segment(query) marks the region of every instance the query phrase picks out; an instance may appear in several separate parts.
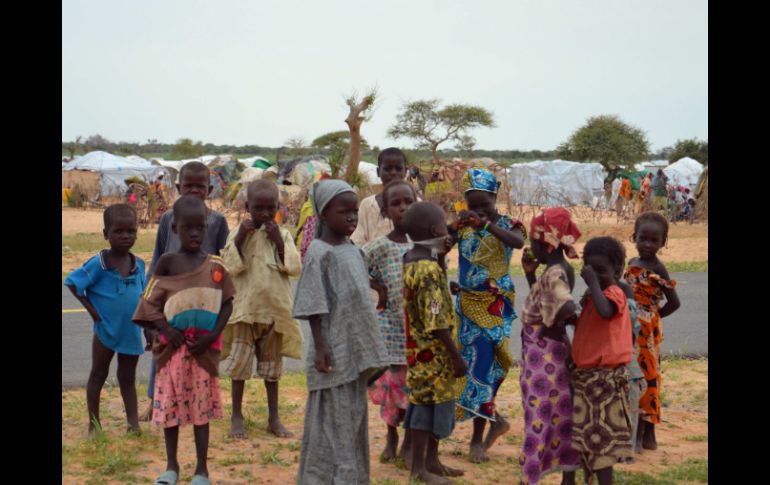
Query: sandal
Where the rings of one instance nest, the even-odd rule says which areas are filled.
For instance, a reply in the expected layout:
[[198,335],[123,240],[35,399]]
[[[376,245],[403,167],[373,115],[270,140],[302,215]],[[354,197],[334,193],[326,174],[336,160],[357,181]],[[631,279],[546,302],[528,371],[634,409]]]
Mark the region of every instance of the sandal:
[[178,473],[172,470],[168,470],[155,480],[154,485],[176,485],[178,480]]

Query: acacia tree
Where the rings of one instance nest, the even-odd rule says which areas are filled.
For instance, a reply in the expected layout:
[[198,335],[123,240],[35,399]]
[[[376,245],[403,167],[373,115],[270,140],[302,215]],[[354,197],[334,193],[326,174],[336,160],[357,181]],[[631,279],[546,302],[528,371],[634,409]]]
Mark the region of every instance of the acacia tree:
[[172,155],[182,158],[195,158],[204,154],[204,147],[202,141],[194,142],[188,138],[179,139],[172,149]]
[[344,179],[351,184],[358,175],[358,168],[361,158],[361,126],[364,121],[370,121],[373,114],[373,109],[377,94],[376,88],[371,88],[366,96],[359,100],[357,93],[354,93],[345,100],[349,108],[349,112],[348,116],[345,120],[348,126],[350,135],[350,144],[349,161],[345,172]]
[[708,141],[701,141],[697,139],[686,139],[684,140],[678,140],[668,155],[669,164],[675,162],[682,158],[687,157],[694,159],[704,165],[708,165]]
[[300,137],[292,137],[283,144],[289,148],[289,154],[292,155],[301,156],[304,152],[305,148],[307,147],[307,143],[304,138]]
[[[312,147],[318,148],[328,151],[327,156],[329,165],[332,171],[331,178],[337,178],[346,158],[350,150],[350,132],[342,130],[341,131],[331,132],[323,135],[315,139],[311,144]],[[368,149],[369,147],[367,142],[362,136],[360,143],[362,149]]]
[[644,132],[640,129],[625,123],[616,115],[602,115],[589,118],[585,125],[573,132],[569,139],[557,148],[558,155],[563,158],[584,162],[589,161],[595,161],[601,164],[608,172],[613,173],[620,167],[626,167],[647,159],[649,152],[649,143]]
[[480,106],[456,104],[451,104],[439,110],[441,100],[437,99],[421,100],[405,103],[402,108],[402,112],[397,116],[397,123],[388,130],[388,136],[395,139],[406,137],[416,141],[418,148],[426,148],[430,150],[434,161],[438,161],[438,146],[446,141],[453,140],[466,147],[471,140],[475,146],[475,141],[466,131],[480,127],[495,127],[494,117],[491,112]]

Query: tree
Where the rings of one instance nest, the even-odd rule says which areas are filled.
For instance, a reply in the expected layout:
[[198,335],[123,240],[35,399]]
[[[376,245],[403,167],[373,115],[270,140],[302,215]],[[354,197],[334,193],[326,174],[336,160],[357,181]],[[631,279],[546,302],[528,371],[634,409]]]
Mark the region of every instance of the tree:
[[469,136],[466,131],[478,127],[495,127],[493,113],[480,106],[456,104],[449,105],[439,110],[440,99],[420,100],[406,103],[402,108],[402,112],[397,116],[397,123],[388,130],[388,136],[395,139],[405,137],[413,139],[417,142],[418,148],[429,148],[435,161],[440,160],[437,153],[439,144],[452,140],[462,143],[464,137]]
[[81,149],[81,144],[82,136],[78,136],[74,142],[68,143],[64,146],[69,153],[70,157],[69,155],[70,160],[74,159],[75,154]]
[[469,135],[463,135],[459,139],[455,148],[468,158],[472,158],[473,154],[473,150],[476,144],[475,138]]
[[[331,132],[323,135],[312,141],[311,146],[317,148],[327,151],[328,162],[332,170],[331,174],[332,178],[337,178],[350,149],[350,131],[340,130],[342,131]],[[363,149],[368,149],[368,142],[362,137],[360,142]]]
[[684,157],[689,157],[694,159],[704,165],[708,165],[708,141],[701,141],[697,139],[687,139],[683,140],[677,140],[677,141],[668,156],[669,163],[675,162]]
[[173,146],[171,154],[176,157],[183,158],[196,158],[204,154],[204,149],[203,143],[199,141],[195,144],[190,138],[182,138],[177,141],[177,143]]
[[352,183],[358,175],[358,168],[361,158],[361,126],[364,121],[370,121],[373,114],[377,92],[376,88],[371,88],[367,94],[359,100],[357,93],[354,93],[346,99],[346,103],[349,108],[349,113],[345,121],[348,126],[350,134],[350,144],[349,159],[345,173],[344,178],[348,183]]
[[649,143],[644,132],[640,129],[625,123],[616,115],[602,115],[589,118],[584,126],[573,132],[569,139],[557,148],[558,155],[563,158],[584,162],[589,161],[595,161],[601,164],[608,172],[613,173],[620,167],[626,167],[644,160],[648,157]]
[[89,136],[85,143],[86,147],[89,151],[100,150],[104,151],[108,151],[110,147],[111,142],[99,134]]
[[304,149],[308,146],[306,140],[301,137],[292,137],[283,144],[288,147],[290,155],[301,155],[304,153]]

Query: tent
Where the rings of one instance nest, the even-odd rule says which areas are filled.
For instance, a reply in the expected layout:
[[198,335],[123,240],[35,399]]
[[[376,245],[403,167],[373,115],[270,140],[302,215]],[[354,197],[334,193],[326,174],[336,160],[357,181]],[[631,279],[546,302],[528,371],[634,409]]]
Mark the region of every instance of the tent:
[[377,173],[378,167],[376,164],[369,163],[364,161],[359,162],[358,170],[359,174],[361,174],[366,182],[371,186],[377,185],[381,185],[382,181]]
[[171,183],[169,174],[163,167],[150,164],[145,160],[131,159],[114,155],[103,151],[94,151],[73,160],[62,167],[64,184],[65,180],[65,173],[73,171],[87,171],[99,174],[99,196],[121,196],[126,193],[127,187],[124,180],[133,176],[137,176],[149,182],[156,179],[159,175],[164,175],[167,183]]
[[651,172],[655,173],[660,168],[666,168],[669,164],[668,160],[654,160],[652,161],[646,161],[635,164],[633,168],[637,171]]
[[668,184],[675,186],[684,186],[694,190],[704,169],[703,165],[693,159],[688,157],[684,157],[663,169],[664,173],[669,179]]
[[239,162],[247,167],[256,167],[262,169],[266,169],[275,164],[264,157],[258,156],[253,156],[255,157],[250,157],[238,160]]
[[513,164],[506,170],[510,186],[510,196],[513,203],[518,204],[545,206],[572,206],[579,205],[590,206],[595,197],[601,197],[604,192],[604,180],[607,174],[603,167],[597,163],[583,163],[560,160],[552,161],[536,161],[527,163]]

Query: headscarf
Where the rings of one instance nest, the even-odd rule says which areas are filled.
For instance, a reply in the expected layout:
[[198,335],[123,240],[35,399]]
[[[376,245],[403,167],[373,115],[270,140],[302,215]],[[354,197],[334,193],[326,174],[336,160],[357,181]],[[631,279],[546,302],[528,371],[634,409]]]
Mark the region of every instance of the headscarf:
[[477,190],[496,194],[500,185],[500,183],[492,172],[482,169],[473,168],[466,171],[463,176],[461,182],[461,186],[464,193],[473,190]]
[[340,194],[347,192],[351,192],[355,193],[354,189],[347,183],[341,180],[333,179],[322,180],[313,185],[310,190],[310,198],[312,202],[312,207],[314,212],[318,218],[318,222],[315,228],[314,238],[320,237],[322,228],[321,215],[326,206],[330,203],[333,198]]
[[546,208],[542,210],[541,214],[533,219],[531,223],[530,240],[538,240],[546,244],[548,254],[561,245],[565,246],[565,252],[567,256],[574,259],[579,257],[573,245],[581,235],[581,233],[571,218],[569,211],[560,207],[555,208]]

